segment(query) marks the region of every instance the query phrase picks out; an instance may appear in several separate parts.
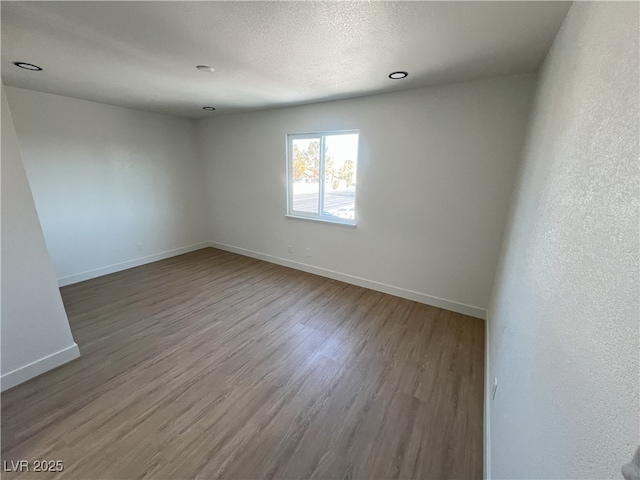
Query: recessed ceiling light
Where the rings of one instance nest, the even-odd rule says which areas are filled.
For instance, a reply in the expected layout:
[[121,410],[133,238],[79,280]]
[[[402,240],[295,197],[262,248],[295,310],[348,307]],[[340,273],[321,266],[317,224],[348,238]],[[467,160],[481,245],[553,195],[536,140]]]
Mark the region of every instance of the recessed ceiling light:
[[13,62],[13,64],[20,68],[21,68],[32,71],[42,71],[43,69],[39,66],[24,62]]
[[201,107],[204,109],[202,110],[211,111],[215,111],[215,108],[210,106]]
[[408,72],[404,71],[395,71],[397,72],[392,72],[389,76],[390,79],[403,79],[407,77],[408,76]]
[[196,68],[201,71],[210,72],[214,72],[214,68],[206,65],[197,65]]

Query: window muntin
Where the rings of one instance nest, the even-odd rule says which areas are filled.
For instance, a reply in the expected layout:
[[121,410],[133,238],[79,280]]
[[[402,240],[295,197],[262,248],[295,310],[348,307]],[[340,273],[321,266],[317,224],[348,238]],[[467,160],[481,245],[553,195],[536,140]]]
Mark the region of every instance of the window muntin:
[[355,201],[359,131],[341,131],[318,133],[288,135],[287,149],[288,177],[288,216],[345,224],[355,225]]

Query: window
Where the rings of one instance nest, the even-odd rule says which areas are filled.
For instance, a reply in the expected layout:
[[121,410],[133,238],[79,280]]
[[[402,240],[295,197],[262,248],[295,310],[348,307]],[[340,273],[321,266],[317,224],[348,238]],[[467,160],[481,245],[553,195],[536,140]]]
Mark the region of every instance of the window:
[[287,216],[345,224],[355,225],[355,206],[356,180],[359,131],[334,132],[288,135],[287,140],[288,201]]

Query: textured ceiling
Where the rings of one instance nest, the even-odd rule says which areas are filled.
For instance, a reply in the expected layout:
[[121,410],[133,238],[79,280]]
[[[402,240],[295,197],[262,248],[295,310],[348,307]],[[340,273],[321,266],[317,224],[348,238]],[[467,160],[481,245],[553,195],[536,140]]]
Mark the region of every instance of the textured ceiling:
[[[343,98],[538,70],[569,8],[569,2],[111,2],[2,2],[2,79],[8,85],[111,104],[195,118]],[[30,72],[11,65],[15,60],[41,65],[43,72]],[[392,81],[386,76],[394,70],[406,70],[411,75],[405,80]],[[215,73],[202,73],[194,67],[199,64],[214,66]],[[204,105],[216,106],[216,112],[202,111]]]

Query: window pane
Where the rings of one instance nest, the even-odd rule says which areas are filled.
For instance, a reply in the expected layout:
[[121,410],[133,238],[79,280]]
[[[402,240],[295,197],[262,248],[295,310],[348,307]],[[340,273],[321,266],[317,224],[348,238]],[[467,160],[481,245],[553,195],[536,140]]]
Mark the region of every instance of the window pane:
[[356,174],[358,147],[358,134],[345,134],[343,135],[329,135],[325,137],[325,178],[324,215],[345,220],[355,220],[355,200]]
[[293,185],[293,210],[301,212],[318,213],[319,202],[320,160],[320,139],[293,139],[292,165]]

